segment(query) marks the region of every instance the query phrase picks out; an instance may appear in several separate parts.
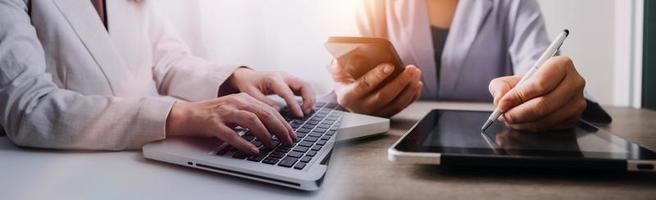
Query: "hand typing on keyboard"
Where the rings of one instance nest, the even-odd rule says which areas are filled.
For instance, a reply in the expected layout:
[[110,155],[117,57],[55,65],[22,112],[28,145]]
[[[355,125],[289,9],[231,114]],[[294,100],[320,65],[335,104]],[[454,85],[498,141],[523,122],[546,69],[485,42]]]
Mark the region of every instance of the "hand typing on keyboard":
[[[278,143],[292,144],[297,137],[293,130],[284,117],[279,113],[280,109],[276,103],[269,99],[264,95],[277,94],[285,100],[291,112],[297,117],[303,117],[311,112],[315,102],[314,95],[308,84],[301,80],[288,74],[280,72],[260,72],[244,67],[240,67],[219,87],[219,98],[200,102],[176,102],[171,109],[166,124],[166,132],[167,136],[173,135],[217,137],[245,153],[252,154],[259,154],[259,147],[243,139],[234,129],[238,127],[246,128],[253,135],[257,138],[262,145],[272,147]],[[303,96],[302,107],[295,99],[295,95]]]
[[[315,102],[314,94],[309,85],[300,79],[283,72],[262,72],[256,71],[246,68],[240,68],[234,72],[228,81],[230,87],[224,87],[227,89],[246,93],[280,111],[280,109],[277,103],[265,96],[268,95],[275,94],[282,97],[293,115],[297,117],[303,117],[311,112]],[[302,104],[296,101],[296,95],[301,96],[303,100]]]
[[265,146],[273,146],[272,136],[275,135],[278,140],[286,144],[292,144],[297,137],[291,127],[278,111],[266,104],[244,93],[224,96],[210,100],[198,102],[176,102],[172,109],[167,120],[167,136],[201,136],[216,137],[224,141],[242,151],[251,154],[259,154],[258,147],[243,139],[234,129],[239,126],[246,128]]
[[286,107],[281,110],[281,114],[289,123],[298,136],[291,144],[282,144],[274,137],[272,146],[264,146],[261,140],[255,137],[249,130],[245,129],[242,136],[243,139],[260,148],[259,155],[249,155],[242,151],[223,145],[216,151],[216,155],[223,156],[271,165],[302,170],[323,148],[336,133],[339,126],[343,108],[333,103],[318,102],[314,107],[314,111],[302,118],[293,117],[290,108]]

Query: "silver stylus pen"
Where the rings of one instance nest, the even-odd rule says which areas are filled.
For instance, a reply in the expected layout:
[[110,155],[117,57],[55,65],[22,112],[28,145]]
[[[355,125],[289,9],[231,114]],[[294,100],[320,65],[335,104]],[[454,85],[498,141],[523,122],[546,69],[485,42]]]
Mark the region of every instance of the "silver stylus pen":
[[[537,61],[529,70],[520,80],[515,87],[519,86],[521,84],[531,77],[549,58],[553,57],[561,46],[568,35],[570,30],[564,29],[550,45],[541,56]],[[499,118],[500,115],[503,114],[499,108],[497,107],[490,116],[481,128],[481,132],[483,132],[490,126],[491,126],[494,121]]]

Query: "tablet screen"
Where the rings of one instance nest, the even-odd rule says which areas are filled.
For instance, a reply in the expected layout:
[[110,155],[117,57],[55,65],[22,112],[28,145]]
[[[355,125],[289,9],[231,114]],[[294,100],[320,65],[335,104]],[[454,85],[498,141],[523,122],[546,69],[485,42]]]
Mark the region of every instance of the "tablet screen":
[[428,152],[451,153],[455,154],[462,153],[494,154],[499,155],[550,155],[557,156],[618,158],[627,159],[638,156],[635,151],[642,150],[639,146],[605,132],[587,123],[581,122],[574,128],[563,130],[552,130],[544,132],[524,132],[509,129],[500,122],[496,122],[482,134],[480,128],[491,112],[467,111],[433,110],[417,124],[403,140],[397,145],[397,149],[409,152]]

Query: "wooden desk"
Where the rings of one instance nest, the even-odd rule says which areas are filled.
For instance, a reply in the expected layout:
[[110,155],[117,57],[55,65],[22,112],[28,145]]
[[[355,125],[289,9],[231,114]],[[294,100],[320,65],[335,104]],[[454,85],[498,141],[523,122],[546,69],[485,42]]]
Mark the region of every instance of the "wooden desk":
[[[460,108],[476,110],[481,109],[492,110],[489,104],[471,104],[418,102],[392,118],[391,131],[384,136],[338,145],[329,170],[329,181],[325,184],[324,193],[331,199],[656,199],[656,174],[576,174],[530,172],[456,171],[443,171],[434,166],[430,166],[395,163],[387,160],[387,149],[396,141],[418,120],[430,110],[434,108]],[[608,110],[615,120],[606,129],[622,137],[652,150],[656,150],[656,112],[629,108],[608,107]]]

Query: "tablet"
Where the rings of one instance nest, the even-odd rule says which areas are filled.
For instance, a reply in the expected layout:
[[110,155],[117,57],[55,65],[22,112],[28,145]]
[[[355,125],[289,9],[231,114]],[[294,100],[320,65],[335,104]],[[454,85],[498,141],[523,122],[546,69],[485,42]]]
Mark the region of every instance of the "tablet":
[[554,130],[543,132],[524,132],[509,129],[501,123],[495,123],[482,134],[480,127],[492,112],[480,111],[432,110],[388,150],[388,158],[393,161],[404,163],[433,164],[448,168],[526,168],[576,170],[644,171],[655,171],[656,159],[656,154],[651,151],[609,133],[583,121],[579,122],[574,128],[563,130]]

